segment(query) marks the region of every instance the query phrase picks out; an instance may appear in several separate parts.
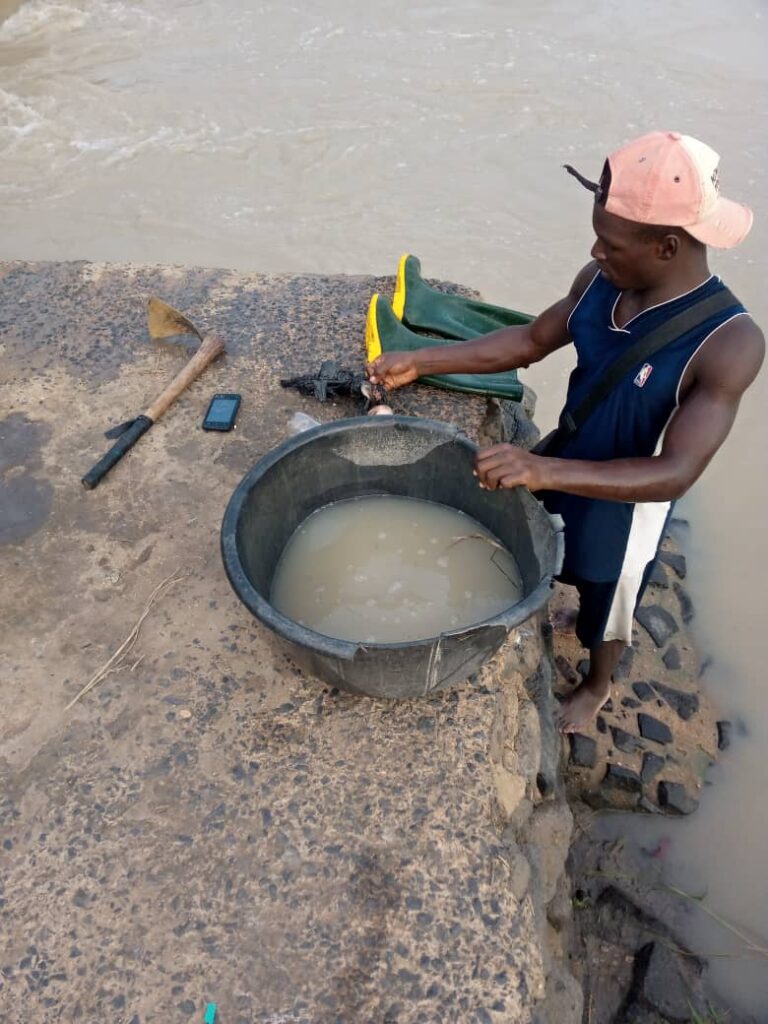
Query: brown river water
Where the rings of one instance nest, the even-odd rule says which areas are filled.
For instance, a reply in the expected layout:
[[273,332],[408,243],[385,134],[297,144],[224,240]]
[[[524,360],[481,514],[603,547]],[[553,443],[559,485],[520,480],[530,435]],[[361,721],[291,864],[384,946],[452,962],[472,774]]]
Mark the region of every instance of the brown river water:
[[[765,328],[768,323],[768,7],[765,0],[646,0],[535,0],[512,4],[496,0],[382,0],[373,6],[341,1],[176,0],[0,0],[0,259],[76,259],[197,264],[259,271],[393,273],[402,250],[419,254],[426,274],[472,285],[491,301],[534,312],[563,294],[592,246],[589,197],[560,168],[567,160],[594,177],[609,149],[646,130],[668,127],[701,137],[720,152],[723,193],[752,204],[757,218],[751,236],[738,251],[712,254],[712,264]],[[768,542],[765,528],[767,371],[746,396],[733,434],[703,479],[677,509],[691,520],[690,576],[700,646],[715,659],[705,682],[726,714],[745,727],[706,788],[699,814],[680,822],[613,819],[605,826],[616,833],[671,836],[671,881],[706,892],[709,906],[768,945],[768,811],[768,683],[761,641]],[[729,1006],[768,1022],[768,965],[747,958],[731,934],[701,913],[693,918],[689,940],[697,950],[732,954],[712,961],[712,978]],[[524,374],[538,392],[542,427],[555,418],[570,363],[565,353]]]

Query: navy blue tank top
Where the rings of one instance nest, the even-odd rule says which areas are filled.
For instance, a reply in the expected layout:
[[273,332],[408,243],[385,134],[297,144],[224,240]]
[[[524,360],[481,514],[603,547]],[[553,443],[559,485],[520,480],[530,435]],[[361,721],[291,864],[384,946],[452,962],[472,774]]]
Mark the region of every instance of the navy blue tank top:
[[[560,457],[595,461],[655,455],[667,425],[678,404],[680,383],[691,358],[715,329],[746,310],[737,302],[711,317],[700,326],[686,332],[639,365],[633,367],[598,406],[560,453]],[[621,292],[598,271],[569,318],[568,329],[577,352],[577,364],[568,382],[567,405],[576,405],[621,353],[646,333],[696,302],[725,288],[715,275],[690,292],[641,312],[620,329],[615,323],[615,314]],[[620,576],[635,507],[632,503],[592,499],[553,491],[540,495],[549,511],[561,515],[565,523],[565,560],[562,572],[597,582],[617,580]]]

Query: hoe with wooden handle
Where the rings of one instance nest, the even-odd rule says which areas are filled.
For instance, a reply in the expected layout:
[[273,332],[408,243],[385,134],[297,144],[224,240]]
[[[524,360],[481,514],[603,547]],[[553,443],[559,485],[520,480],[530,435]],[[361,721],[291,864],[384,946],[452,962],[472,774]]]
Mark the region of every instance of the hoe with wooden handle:
[[225,348],[224,341],[213,336],[204,336],[184,315],[159,299],[152,297],[148,303],[148,331],[153,340],[185,334],[192,334],[198,337],[201,343],[194,356],[143,414],[108,431],[105,435],[110,438],[118,438],[117,442],[91,470],[80,481],[86,489],[94,489],[107,473],[163,414],[183,392]]

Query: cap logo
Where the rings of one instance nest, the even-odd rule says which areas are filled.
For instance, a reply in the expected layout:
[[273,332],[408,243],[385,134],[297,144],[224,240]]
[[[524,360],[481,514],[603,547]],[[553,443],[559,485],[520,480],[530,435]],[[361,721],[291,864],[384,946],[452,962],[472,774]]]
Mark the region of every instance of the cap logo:
[[720,188],[720,184],[719,167],[716,167],[713,172],[711,178],[712,184],[716,192],[719,194]]

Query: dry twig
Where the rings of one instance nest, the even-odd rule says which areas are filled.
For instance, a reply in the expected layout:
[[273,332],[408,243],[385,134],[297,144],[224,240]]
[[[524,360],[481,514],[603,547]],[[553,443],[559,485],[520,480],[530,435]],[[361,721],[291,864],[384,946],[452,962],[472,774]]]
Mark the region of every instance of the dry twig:
[[[747,950],[747,955],[740,953],[733,954],[714,952],[705,952],[693,953],[687,952],[668,942],[669,948],[682,955],[703,957],[707,959],[737,959],[741,960],[760,959],[768,959],[768,946],[760,944],[763,940],[758,941],[728,920],[717,913],[705,902],[704,896],[697,896],[666,882],[650,883],[650,888],[667,891],[696,905],[703,912],[738,939]],[[614,873],[598,869],[584,873],[586,877],[603,877],[609,880],[635,881],[633,877],[624,873]],[[658,935],[649,927],[648,932]]]
[[744,931],[717,913],[705,903],[704,898],[696,896],[674,885],[665,883],[664,887],[676,895],[693,902],[705,913],[742,942],[748,950],[759,958],[768,958],[768,946],[764,946]]
[[454,537],[446,550],[451,550],[455,545],[463,541],[470,540],[479,540],[484,542],[504,553],[509,554],[508,550],[499,542],[492,538],[480,533],[470,534]]
[[184,573],[179,575],[172,574],[162,581],[153,591],[139,618],[128,636],[108,660],[92,677],[89,681],[69,703],[65,708],[66,712],[73,707],[80,699],[96,686],[110,673],[122,667],[123,662],[137,640],[142,625],[149,613],[154,603],[161,597],[174,585],[189,574]]

